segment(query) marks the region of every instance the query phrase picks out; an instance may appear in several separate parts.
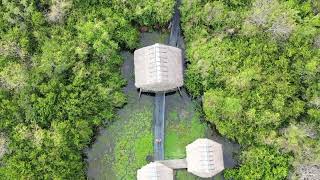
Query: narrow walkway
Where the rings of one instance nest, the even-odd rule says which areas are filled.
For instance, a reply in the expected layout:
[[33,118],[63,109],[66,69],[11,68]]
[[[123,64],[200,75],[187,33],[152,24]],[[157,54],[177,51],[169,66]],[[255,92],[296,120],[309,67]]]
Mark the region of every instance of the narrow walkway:
[[187,169],[187,163],[186,159],[176,159],[172,160],[168,160],[158,161],[162,164],[170,168],[175,170],[182,169]]
[[[154,159],[155,161],[164,160],[164,143],[165,115],[165,92],[160,92],[162,93],[156,93],[155,98],[154,122]],[[178,42],[180,34],[180,15],[178,7],[180,6],[180,0],[177,0],[176,3],[175,7],[175,11],[171,22],[171,32],[169,40],[168,39],[168,44],[172,46],[178,46]]]
[[179,1],[181,0],[176,0],[175,10],[171,23],[171,31],[169,40],[168,44],[171,46],[177,47],[180,35],[180,16],[179,7],[181,2]]
[[165,159],[164,158],[164,141],[163,143],[164,137],[165,117],[165,93],[163,92],[161,93],[156,93],[155,98],[154,121],[154,135],[155,139],[154,144],[154,160],[156,161]]

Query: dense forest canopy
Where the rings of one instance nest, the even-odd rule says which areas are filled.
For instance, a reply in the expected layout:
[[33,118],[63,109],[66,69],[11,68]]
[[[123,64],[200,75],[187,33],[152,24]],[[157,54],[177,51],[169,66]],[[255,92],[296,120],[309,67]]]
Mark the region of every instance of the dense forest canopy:
[[137,28],[141,26],[155,26],[160,27],[166,24],[171,18],[174,4],[174,0],[135,0],[129,1],[115,0],[107,1],[93,0],[89,1],[81,0],[28,0],[16,1],[2,0],[0,4],[0,136],[0,153],[1,157],[0,174],[1,179],[85,179],[85,164],[83,150],[90,142],[94,131],[97,127],[107,123],[115,118],[115,109],[121,107],[127,100],[121,89],[126,83],[120,74],[120,67],[122,60],[119,51],[125,49],[132,49],[136,47],[139,35]]
[[[139,36],[138,27],[164,27],[171,19],[175,0],[89,0],[23,0],[19,1],[1,0],[0,5],[0,175],[1,179],[86,179],[86,166],[83,151],[90,143],[97,127],[107,124],[117,117],[115,111],[126,103],[126,97],[121,90],[126,83],[120,74],[121,50],[133,50],[137,45]],[[203,102],[203,110],[206,120],[216,128],[220,134],[239,143],[242,148],[239,158],[239,166],[225,171],[226,178],[235,179],[277,179],[294,178],[303,175],[303,170],[320,162],[320,1],[313,0],[183,0],[181,10],[183,34],[186,42],[186,55],[188,62],[186,77],[186,88],[193,97],[201,97]]]
[[202,96],[204,112],[207,120],[215,125],[216,129],[223,135],[240,143],[243,148],[240,158],[240,168],[227,171],[226,176],[235,179],[285,179],[291,171],[290,177],[295,177],[301,167],[320,163],[320,138],[319,134],[320,120],[320,48],[319,44],[320,34],[320,6],[319,1],[311,0],[304,1],[294,0],[226,0],[214,1],[205,0],[201,1],[183,1],[182,9],[182,28],[185,36],[187,57],[189,61],[186,84],[189,91],[193,96]]

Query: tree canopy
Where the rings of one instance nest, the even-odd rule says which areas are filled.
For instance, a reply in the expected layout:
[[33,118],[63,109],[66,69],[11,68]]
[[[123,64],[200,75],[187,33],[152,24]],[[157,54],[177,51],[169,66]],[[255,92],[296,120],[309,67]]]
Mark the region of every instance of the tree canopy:
[[[189,92],[194,96],[201,96],[203,101],[203,109],[207,120],[214,125],[221,134],[240,143],[243,147],[243,151],[240,157],[241,163],[238,169],[232,172],[233,178],[238,179],[271,179],[282,179],[288,176],[291,164],[295,168],[301,164],[319,164],[319,151],[313,144],[319,144],[319,131],[314,131],[320,124],[319,94],[320,90],[320,50],[318,44],[320,32],[320,22],[319,5],[316,1],[280,0],[259,0],[237,1],[223,0],[221,1],[184,1],[182,8],[182,27],[186,42],[186,52],[188,60],[186,83]],[[295,141],[288,139],[287,135],[292,133],[297,126],[302,128],[301,133],[315,132],[315,136],[293,137]],[[308,148],[300,147],[294,150],[295,142],[305,141],[309,142]],[[262,171],[258,166],[272,166],[268,171]],[[282,162],[277,165],[276,160],[271,160],[269,156],[278,157]],[[300,161],[303,155],[308,156],[308,161]],[[262,163],[254,164],[256,159]]]
[[171,19],[174,0],[149,0],[145,1],[139,0],[123,2],[118,0],[108,1],[56,0],[52,1],[44,0],[37,1],[33,0],[13,1],[3,0],[0,4],[0,128],[1,138],[1,153],[8,152],[1,160],[0,169],[1,178],[10,179],[85,179],[85,164],[83,151],[89,144],[96,128],[111,121],[115,118],[115,110],[120,107],[127,101],[121,90],[126,83],[120,74],[120,67],[122,60],[120,50],[134,49],[137,45],[139,34],[137,30],[139,26],[163,26]]

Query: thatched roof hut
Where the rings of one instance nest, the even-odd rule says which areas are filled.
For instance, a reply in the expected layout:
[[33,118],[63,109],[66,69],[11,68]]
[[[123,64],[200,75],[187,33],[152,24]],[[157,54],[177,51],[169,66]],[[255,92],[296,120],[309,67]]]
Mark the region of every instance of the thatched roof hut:
[[140,169],[138,170],[137,175],[137,180],[173,180],[173,170],[158,162],[151,162]]
[[134,52],[134,58],[135,80],[135,86],[143,91],[152,92],[166,92],[174,90],[179,87],[183,86],[183,74],[182,55],[182,51],[178,48],[157,43],[156,44],[138,49]]
[[197,139],[197,140],[187,146],[186,148],[187,158],[186,156],[187,164],[187,170],[195,175],[200,176],[198,177],[208,178],[213,176],[217,174],[223,170],[224,168],[223,154],[222,145],[212,140],[206,139]]

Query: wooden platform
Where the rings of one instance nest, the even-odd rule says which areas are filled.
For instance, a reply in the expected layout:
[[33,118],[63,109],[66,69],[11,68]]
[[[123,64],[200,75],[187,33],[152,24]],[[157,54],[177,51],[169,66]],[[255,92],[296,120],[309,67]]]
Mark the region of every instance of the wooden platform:
[[186,169],[187,167],[187,163],[186,159],[177,159],[173,160],[169,160],[157,161],[164,165],[170,168],[175,169]]

